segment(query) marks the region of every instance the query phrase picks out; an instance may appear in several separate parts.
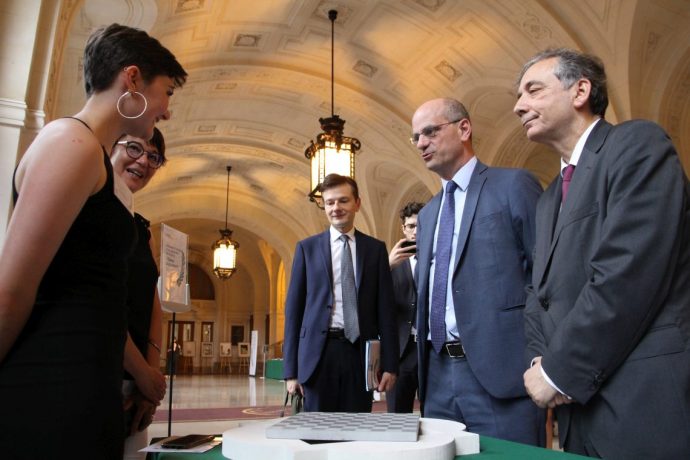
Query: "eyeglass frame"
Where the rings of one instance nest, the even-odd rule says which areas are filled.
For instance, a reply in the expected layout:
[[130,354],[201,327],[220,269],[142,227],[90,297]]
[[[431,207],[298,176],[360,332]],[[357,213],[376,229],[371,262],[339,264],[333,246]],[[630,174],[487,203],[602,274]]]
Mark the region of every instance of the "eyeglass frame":
[[465,119],[466,118],[462,118],[457,120],[434,125],[427,126],[423,128],[420,133],[414,133],[409,139],[410,143],[414,146],[418,144],[420,137],[423,135],[429,139],[435,138],[440,130],[445,126],[452,124],[457,123]]
[[[165,157],[158,152],[154,152],[146,150],[140,142],[132,140],[122,140],[117,142],[116,141],[116,145],[123,145],[125,149],[125,153],[132,159],[137,160],[146,154],[146,157],[148,166],[154,169],[157,169],[164,165],[166,161]],[[131,154],[128,147],[132,144],[138,146],[142,152],[137,157]],[[156,156],[160,158],[160,163],[158,164],[152,162],[152,156]]]

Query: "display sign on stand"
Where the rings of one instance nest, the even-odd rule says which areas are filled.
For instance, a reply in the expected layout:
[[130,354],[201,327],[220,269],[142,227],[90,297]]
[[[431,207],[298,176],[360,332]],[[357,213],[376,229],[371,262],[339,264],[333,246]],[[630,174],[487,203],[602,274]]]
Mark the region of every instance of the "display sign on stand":
[[[171,335],[168,339],[168,344],[173,344],[175,330],[176,314],[186,312],[191,309],[188,279],[188,235],[177,230],[165,224],[161,224],[161,245],[160,274],[158,290],[163,311],[172,313]],[[168,438],[171,434],[173,387],[175,372],[175,359],[170,359],[168,373],[170,377],[170,384],[168,418]]]
[[258,330],[252,330],[250,336],[250,351],[249,374],[250,376],[255,377],[256,375],[256,370],[258,347]]

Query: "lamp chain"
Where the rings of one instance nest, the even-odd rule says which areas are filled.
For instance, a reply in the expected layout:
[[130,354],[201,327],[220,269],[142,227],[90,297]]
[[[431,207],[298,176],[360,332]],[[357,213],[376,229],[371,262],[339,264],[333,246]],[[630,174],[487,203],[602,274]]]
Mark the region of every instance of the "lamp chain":
[[228,212],[229,192],[229,177],[232,167],[228,165],[229,166],[226,166],[227,171],[227,175],[226,196],[226,206],[225,225],[225,229],[229,228],[228,227],[228,223],[227,225],[228,219]]
[[331,102],[332,110],[331,116],[334,117],[334,27],[335,21],[337,17],[337,10],[330,10],[328,13],[329,18],[331,21],[332,30],[331,31]]

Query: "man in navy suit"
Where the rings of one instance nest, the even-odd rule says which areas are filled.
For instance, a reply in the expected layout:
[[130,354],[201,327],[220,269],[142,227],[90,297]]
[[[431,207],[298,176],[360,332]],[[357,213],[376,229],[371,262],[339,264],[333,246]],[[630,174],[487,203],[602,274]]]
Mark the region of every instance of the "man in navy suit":
[[416,323],[416,307],[417,299],[416,284],[413,276],[417,261],[415,241],[418,214],[424,205],[418,202],[409,202],[400,211],[401,227],[405,238],[398,241],[389,254],[389,260],[393,282],[398,329],[400,352],[399,372],[395,387],[386,393],[387,411],[395,413],[409,413],[413,412],[414,401],[418,387],[418,365],[416,343],[417,338]]
[[424,417],[448,419],[465,423],[469,432],[535,445],[543,445],[544,413],[528,397],[523,384],[525,340],[523,318],[526,294],[525,289],[531,274],[536,202],[542,190],[538,182],[526,170],[490,168],[478,161],[472,148],[472,125],[467,111],[459,101],[447,98],[428,101],[419,107],[412,118],[413,141],[427,167],[441,178],[443,190],[428,202],[418,216],[417,237],[418,310],[417,314],[420,399]]
[[[339,412],[370,412],[372,408],[372,391],[366,391],[365,378],[365,342],[370,339],[381,339],[380,362],[382,373],[378,391],[389,391],[395,383],[398,366],[398,339],[394,314],[392,284],[387,251],[384,243],[354,229],[354,220],[361,204],[356,182],[349,177],[330,174],[324,180],[321,189],[326,215],[331,225],[328,230],[297,243],[285,307],[284,362],[284,375],[289,393],[301,392],[305,398],[304,411]],[[347,306],[354,303],[355,316]],[[352,281],[348,281],[348,272],[353,270]],[[351,289],[357,293],[348,294]]]
[[539,406],[555,407],[561,444],[567,451],[602,458],[690,459],[690,187],[672,142],[659,126],[649,121],[635,120],[613,125],[603,119],[608,103],[605,68],[598,58],[567,49],[546,50],[529,60],[522,70],[515,109],[530,140],[550,146],[561,159],[561,171],[538,201],[534,269],[525,312],[528,347],[526,363],[531,363],[523,378],[528,392]]

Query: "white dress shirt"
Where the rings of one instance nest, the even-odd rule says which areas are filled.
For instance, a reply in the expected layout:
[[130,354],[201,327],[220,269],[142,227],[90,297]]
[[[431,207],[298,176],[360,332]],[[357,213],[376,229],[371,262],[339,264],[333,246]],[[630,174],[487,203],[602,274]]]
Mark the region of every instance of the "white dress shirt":
[[[471,177],[477,163],[476,157],[472,157],[466,164],[457,171],[452,180],[456,183],[457,187],[454,193],[455,207],[455,219],[451,247],[451,255],[449,265],[448,284],[446,294],[446,309],[445,314],[446,336],[446,341],[452,341],[459,340],[460,336],[458,331],[454,308],[452,282],[456,256],[457,245],[464,207],[468,188]],[[432,263],[430,269],[428,303],[431,308],[433,292],[433,283],[435,272],[435,262],[436,246],[441,213],[445,199],[445,189],[448,181],[442,180],[443,193],[434,233],[434,240],[432,250]],[[430,332],[431,328],[429,323],[427,339],[430,340]]]
[[[342,302],[341,262],[344,244],[340,239],[342,233],[331,226],[329,230],[330,232],[330,245],[332,265],[334,303],[332,311],[330,328],[344,328],[344,322]],[[349,238],[349,244],[352,256],[353,267],[356,279],[357,270],[355,229],[354,228],[349,232],[345,233]]]

